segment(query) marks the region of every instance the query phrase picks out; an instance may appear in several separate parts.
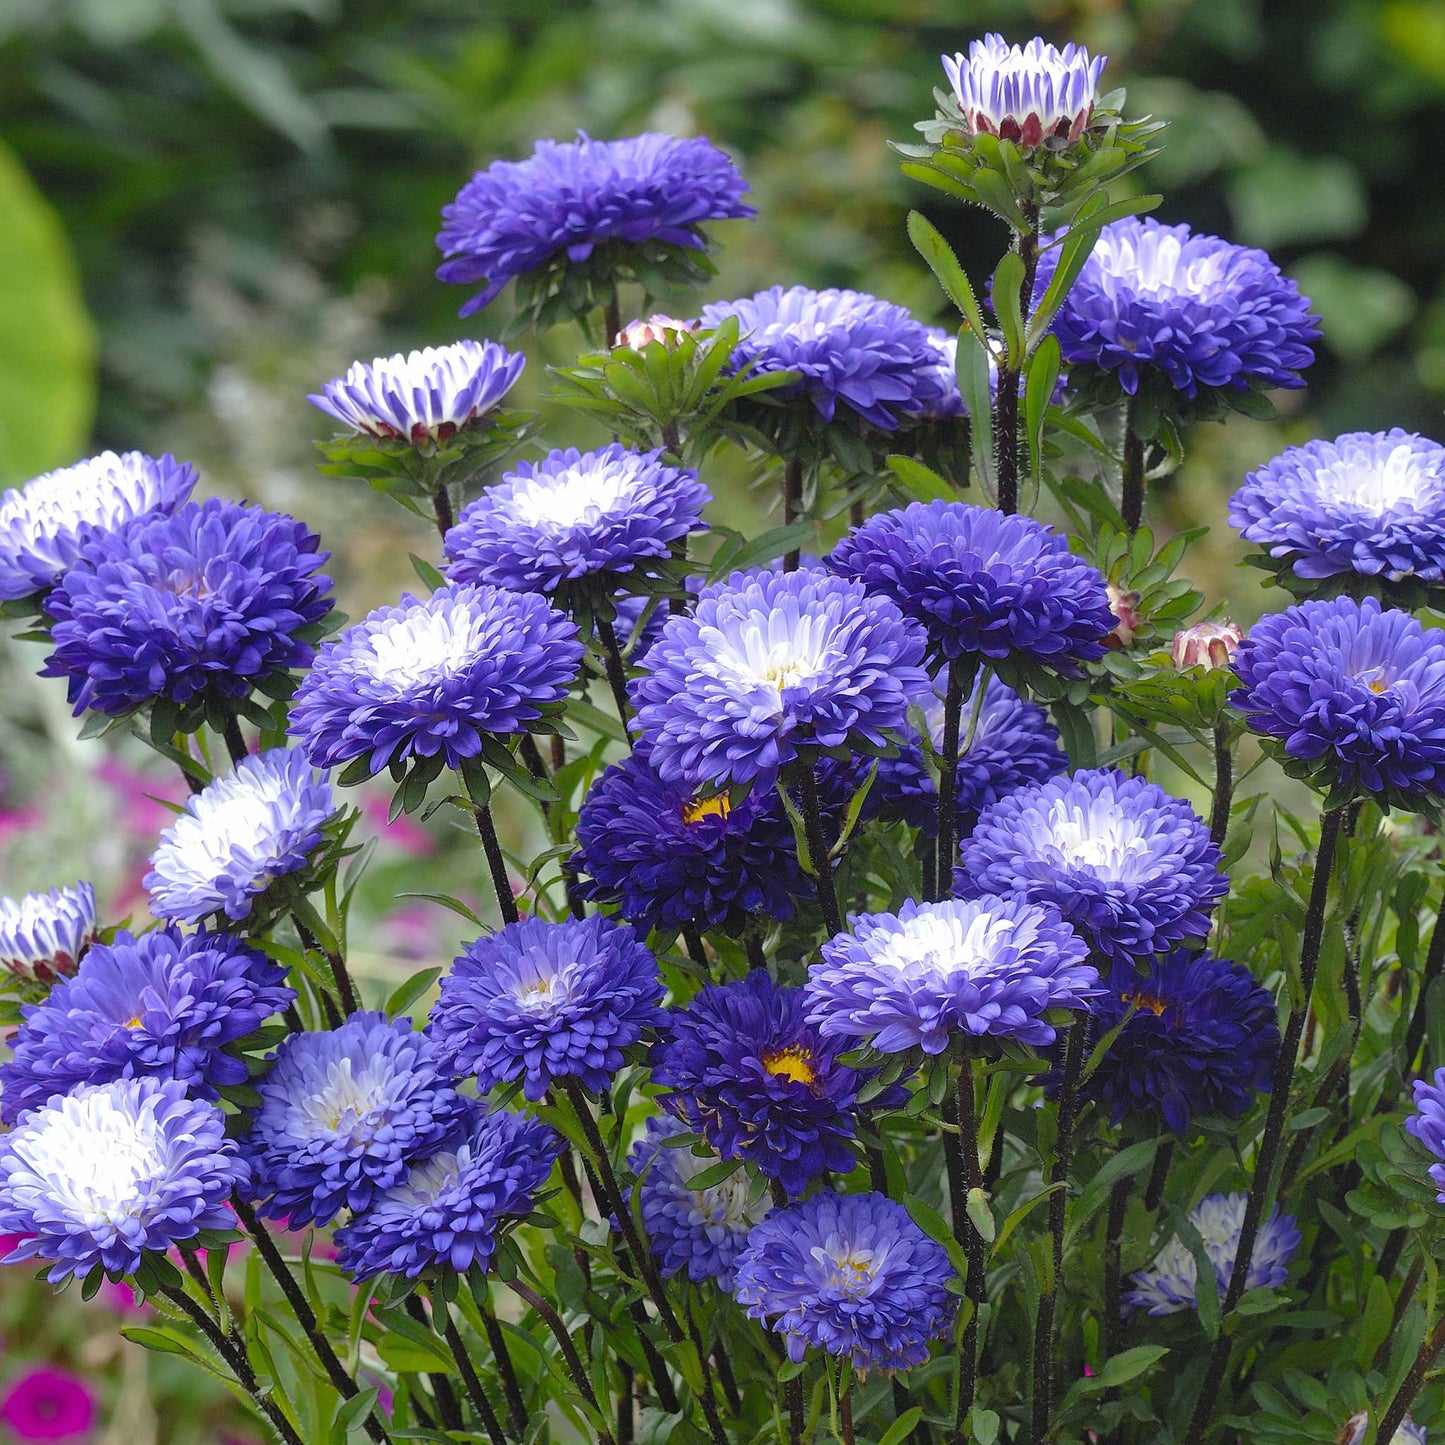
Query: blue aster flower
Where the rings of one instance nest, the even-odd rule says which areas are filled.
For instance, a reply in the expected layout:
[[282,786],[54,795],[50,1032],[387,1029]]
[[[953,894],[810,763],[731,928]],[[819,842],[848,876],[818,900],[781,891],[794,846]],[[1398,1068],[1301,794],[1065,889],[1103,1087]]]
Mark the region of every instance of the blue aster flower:
[[67,678],[69,699],[77,715],[88,709],[118,717],[160,697],[179,703],[235,700],[313,661],[313,643],[331,609],[330,579],[319,571],[329,554],[318,551],[318,538],[292,517],[233,502],[213,499],[185,505],[173,515],[146,514],[92,540],[46,601],[55,645],[41,675]]
[[697,789],[718,788],[770,777],[798,755],[799,746],[883,749],[887,735],[905,724],[908,700],[926,690],[930,681],[921,668],[925,636],[888,599],[868,594],[862,586],[811,568],[792,572],[737,573],[702,592],[690,616],[671,616],[629,688],[637,715],[632,725],[650,751],[652,765],[663,779]]
[[359,1281],[386,1274],[414,1279],[429,1272],[487,1270],[506,1222],[528,1215],[536,1192],[546,1181],[562,1143],[550,1126],[523,1114],[492,1109],[468,1099],[456,1136],[439,1150],[419,1159],[336,1234],[338,1264]]
[[15,977],[47,983],[74,973],[82,956],[98,935],[94,887],[88,882],[79,882],[74,885],[15,898],[0,896],[0,966]]
[[637,453],[615,443],[584,454],[574,448],[552,451],[539,463],[522,462],[468,506],[444,540],[450,579],[461,582],[487,582],[522,592],[552,593],[583,578],[646,571],[649,560],[668,558],[674,542],[704,528],[700,513],[712,497],[693,470],[664,464],[661,451]]
[[491,341],[462,340],[454,343],[352,364],[344,376],[327,382],[320,393],[307,396],[311,403],[349,429],[360,434],[418,444],[449,442],[458,432],[484,422],[519,379],[527,359]]
[[942,63],[970,133],[993,135],[1031,149],[1047,141],[1076,141],[1090,123],[1097,94],[1097,83],[1108,57],[1092,57],[1083,47],[1069,44],[1060,50],[1036,36],[1025,47],[1011,46],[999,34],[991,33],[970,45],[968,54],[944,55]]
[[701,137],[682,139],[654,132],[614,141],[595,141],[580,131],[575,141],[538,140],[532,156],[520,162],[496,161],[473,177],[443,211],[443,228],[436,241],[445,258],[436,275],[445,282],[485,287],[460,310],[465,317],[487,306],[512,280],[561,260],[583,263],[600,247],[636,248],[652,242],[697,252],[707,249],[701,226],[708,221],[749,217],[756,213],[741,200],[749,188],[729,157]]
[[79,558],[86,543],[144,514],[173,512],[187,500],[198,479],[195,469],[167,454],[155,459],[135,451],[119,455],[110,451],[37,477],[23,487],[0,494],[0,602],[18,600],[50,589]]
[[1253,629],[1236,654],[1233,667],[1244,685],[1230,699],[1253,731],[1277,740],[1285,754],[1336,786],[1353,786],[1408,807],[1413,799],[1445,793],[1445,636],[1401,611],[1383,609],[1373,597],[1359,602],[1344,597],[1329,601],[1311,601],[1265,618]]
[[727,363],[730,369],[760,376],[781,371],[798,372],[801,379],[771,393],[776,398],[807,397],[824,422],[832,422],[840,408],[885,431],[895,430],[903,419],[944,410],[958,386],[941,373],[938,351],[926,327],[903,308],[858,291],[776,286],[748,298],[706,305],[700,313],[699,326],[711,330],[736,317],[741,336]]
[[930,1342],[945,1338],[951,1329],[957,1298],[946,1288],[954,1276],[946,1251],[915,1224],[903,1206],[877,1193],[844,1195],[826,1189],[801,1202],[774,1211],[751,1230],[745,1252],[736,1262],[734,1293],[749,1315],[783,1336],[790,1360],[801,1362],[809,1345],[851,1361],[857,1371],[906,1369],[928,1360]]
[[1430,1167],[1430,1177],[1440,1188],[1440,1201],[1445,1204],[1445,1067],[1436,1070],[1431,1080],[1417,1079],[1412,1084],[1415,1112],[1405,1120],[1405,1126],[1440,1162]]
[[291,1035],[281,1045],[266,1076],[257,1086],[262,1099],[243,1144],[252,1169],[252,1195],[268,1217],[290,1220],[293,1226],[329,1224],[343,1208],[359,1212],[406,1178],[411,1165],[434,1154],[453,1138],[463,1105],[429,1040],[404,1017],[389,1021],[382,1013],[358,1012],[337,1029]]
[[[1336,1438],[1336,1445],[1363,1445],[1369,1424],[1369,1412],[1361,1409],[1347,1420]],[[1426,1427],[1416,1424],[1407,1414],[1387,1445],[1428,1445],[1428,1432]]]
[[554,1081],[574,1079],[592,1091],[604,1090],[624,1061],[624,1051],[640,1040],[643,1030],[658,1022],[663,988],[657,961],[628,926],[597,915],[555,923],[529,917],[473,942],[445,976],[427,1027],[441,1062],[455,1075],[475,1075],[483,1089],[520,1081],[527,1099],[539,1101]]
[[0,1067],[0,1118],[12,1123],[22,1112],[76,1086],[139,1076],[176,1079],[207,1098],[218,1088],[247,1082],[247,1063],[229,1048],[256,1030],[295,998],[281,968],[231,934],[203,932],[186,935],[169,925],[136,937],[122,929],[109,944],[91,945],[74,977],[60,981],[43,1002],[22,1008],[23,1023],[11,1042],[12,1057]]
[[424,600],[405,593],[397,606],[379,608],[321,649],[315,666],[298,690],[291,714],[291,731],[316,766],[329,767],[365,758],[372,773],[408,759],[442,755],[451,768],[479,754],[484,736],[514,736],[565,700],[584,653],[574,624],[540,598],[496,587],[457,585],[440,589]]
[[203,1231],[233,1229],[235,1220],[225,1203],[247,1173],[233,1142],[225,1137],[225,1118],[213,1104],[189,1098],[182,1081],[135,1078],[78,1088],[68,1095],[57,1094],[27,1114],[18,1127],[0,1139],[0,1232],[23,1236],[5,1262],[36,1258],[53,1262],[47,1277],[54,1284],[101,1269],[113,1277],[134,1273],[146,1252],[163,1252]]
[[298,750],[274,749],[242,759],[229,774],[218,778],[188,799],[185,811],[163,833],[143,882],[154,917],[193,923],[219,911],[235,922],[248,917],[256,899],[277,880],[304,869],[322,840],[324,827],[336,810],[331,787]]
[[1055,907],[1100,954],[1118,963],[1159,953],[1208,933],[1212,908],[1228,890],[1228,880],[1219,870],[1220,852],[1189,804],[1142,778],[1107,769],[1085,771],[1022,788],[983,809],[954,875],[955,891],[965,899],[990,894],[1011,895]]
[[[1197,1308],[1197,1268],[1194,1253],[1175,1235],[1148,1268],[1130,1275],[1133,1288],[1125,1292],[1124,1303],[1128,1309],[1145,1311],[1155,1317]],[[1248,1196],[1242,1192],[1206,1196],[1191,1212],[1188,1220],[1201,1237],[1206,1254],[1214,1268],[1218,1295],[1224,1297],[1233,1271]],[[1246,1288],[1276,1288],[1286,1283],[1291,1258],[1302,1239],[1293,1216],[1281,1215],[1277,1205],[1259,1227],[1247,1277]]]

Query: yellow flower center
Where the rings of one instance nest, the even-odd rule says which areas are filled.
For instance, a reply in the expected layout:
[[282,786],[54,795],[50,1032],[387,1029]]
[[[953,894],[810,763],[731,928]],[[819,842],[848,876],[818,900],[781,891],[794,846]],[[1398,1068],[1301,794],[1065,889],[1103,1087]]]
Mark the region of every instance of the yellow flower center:
[[123,1026],[128,1029],[135,1029],[142,1026],[142,1020],[139,1013],[126,1020]]
[[1157,1017],[1162,1016],[1166,1011],[1167,1005],[1162,999],[1140,992],[1120,994],[1123,1003],[1135,1005],[1140,1009],[1149,1011]]
[[768,1073],[811,1086],[817,1081],[809,1052],[801,1045],[791,1045],[783,1049],[763,1056],[762,1063]]
[[683,821],[689,825],[696,824],[705,817],[714,816],[726,819],[729,815],[731,807],[727,794],[721,794],[715,797],[697,798],[683,807]]

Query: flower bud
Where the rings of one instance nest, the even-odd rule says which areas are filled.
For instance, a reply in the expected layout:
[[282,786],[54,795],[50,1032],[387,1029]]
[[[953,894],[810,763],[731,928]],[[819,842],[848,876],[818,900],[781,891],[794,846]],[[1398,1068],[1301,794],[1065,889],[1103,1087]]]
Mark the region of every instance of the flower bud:
[[633,321],[618,332],[612,345],[640,351],[653,342],[659,342],[669,350],[675,349],[683,336],[695,332],[698,328],[694,321],[677,319],[661,314],[655,314],[645,320],[639,319]]
[[1228,666],[1244,638],[1243,630],[1232,621],[1218,622],[1203,622],[1177,632],[1171,646],[1171,656],[1175,667],[1181,671],[1196,667],[1209,671]]
[[972,44],[967,53],[941,59],[970,133],[995,135],[1025,147],[1035,147],[1049,139],[1076,141],[1091,120],[1097,92],[1097,82],[1107,57],[1092,58],[1084,48],[1069,44],[1062,51],[1036,37],[1025,47],[1009,46],[1000,35],[990,34]]
[[82,955],[98,936],[94,890],[90,883],[82,882],[66,888],[54,888],[45,893],[28,894],[20,898],[0,898],[0,967],[16,978],[48,984],[75,973]]
[[1109,604],[1117,620],[1116,625],[1103,641],[1111,650],[1124,650],[1130,646],[1143,623],[1143,617],[1139,607],[1142,595],[1137,591],[1120,589],[1112,583],[1106,584]]

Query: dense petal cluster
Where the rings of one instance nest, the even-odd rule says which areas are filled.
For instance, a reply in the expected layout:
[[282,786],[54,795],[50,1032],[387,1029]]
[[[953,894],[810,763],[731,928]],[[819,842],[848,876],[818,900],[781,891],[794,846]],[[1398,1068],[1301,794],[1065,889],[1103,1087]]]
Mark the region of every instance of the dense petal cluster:
[[50,589],[80,556],[85,543],[151,511],[170,514],[187,500],[198,479],[195,469],[167,454],[155,459],[137,452],[105,453],[37,477],[23,487],[0,494],[0,602],[17,600]]
[[851,918],[853,932],[840,934],[823,946],[821,961],[810,966],[806,994],[808,1016],[828,1039],[867,1038],[881,1052],[894,1053],[919,1048],[930,1054],[942,1053],[955,1034],[1010,1039],[1033,1045],[1053,1043],[1056,1029],[1044,1018],[1050,1008],[1079,1008],[1100,991],[1097,970],[1088,960],[1088,946],[1052,909],[1014,899],[979,897],[933,903],[905,902],[897,913],[865,914]]
[[467,340],[353,364],[343,376],[328,382],[307,399],[344,426],[360,434],[422,444],[449,441],[456,433],[487,418],[519,378],[526,359],[494,342]]
[[42,675],[67,678],[69,700],[77,715],[88,709],[117,717],[159,697],[183,704],[202,699],[239,699],[275,675],[310,665],[315,653],[310,641],[331,610],[330,579],[319,571],[329,554],[318,551],[318,538],[292,517],[237,503],[213,499],[185,505],[172,515],[149,513],[92,540],[47,600],[55,648],[46,661]]
[[580,132],[575,142],[537,141],[532,156],[520,162],[496,161],[473,177],[443,211],[443,227],[436,241],[445,259],[436,274],[443,282],[485,285],[461,310],[463,317],[484,308],[513,280],[565,254],[567,261],[582,263],[600,246],[612,241],[634,246],[651,241],[697,250],[705,246],[699,227],[711,220],[749,217],[755,212],[741,200],[749,188],[729,157],[701,137],[682,139],[654,132],[614,141],[596,141]]
[[553,451],[537,463],[523,461],[469,505],[445,538],[448,577],[457,582],[486,582],[523,592],[553,593],[569,582],[602,573],[630,573],[653,559],[668,558],[673,543],[704,527],[700,513],[712,497],[695,471],[666,464],[661,451],[639,453],[615,443],[584,454],[573,448]]
[[233,1142],[225,1137],[225,1118],[213,1104],[189,1098],[182,1081],[136,1078],[82,1087],[39,1106],[0,1141],[0,1232],[21,1237],[7,1261],[37,1258],[53,1262],[48,1278],[56,1283],[100,1269],[114,1275],[133,1273],[146,1251],[161,1252],[204,1231],[235,1226],[225,1202],[247,1173]]
[[1345,598],[1308,602],[1262,619],[1241,646],[1233,664],[1244,685],[1230,697],[1253,731],[1278,740],[1289,757],[1318,767],[1332,783],[1355,786],[1396,802],[1445,793],[1445,633],[1424,627],[1406,612],[1384,609],[1372,598],[1358,602]]
[[[1197,1307],[1197,1264],[1192,1250],[1176,1235],[1161,1251],[1150,1266],[1129,1276],[1133,1288],[1124,1293],[1125,1306],[1157,1317]],[[1189,1222],[1199,1234],[1215,1272],[1218,1296],[1224,1297],[1234,1268],[1247,1201],[1245,1192],[1206,1196],[1190,1213]],[[1245,1288],[1276,1288],[1287,1281],[1290,1261],[1301,1239],[1294,1217],[1280,1214],[1277,1204],[1261,1223],[1250,1261]]]
[[248,917],[255,899],[275,881],[303,869],[322,840],[324,827],[336,810],[331,787],[298,750],[274,749],[242,759],[232,770],[189,798],[184,812],[162,834],[143,884],[155,917],[193,923],[220,911],[235,922]]
[[1417,1079],[1412,1084],[1415,1112],[1406,1119],[1405,1127],[1440,1161],[1430,1168],[1430,1176],[1440,1189],[1439,1199],[1445,1204],[1445,1067],[1436,1070],[1431,1080]]
[[1115,624],[1102,574],[1070,552],[1067,537],[1030,517],[1000,513],[994,509],[938,500],[877,514],[840,541],[826,563],[834,573],[861,581],[872,592],[886,596],[927,629],[930,641],[943,657],[1023,658],[1061,669],[1103,656],[1104,639]]
[[1220,852],[1189,804],[1142,778],[1100,768],[1020,789],[984,809],[955,869],[955,889],[963,898],[1003,893],[1054,906],[1100,953],[1117,962],[1146,957],[1207,934],[1213,907],[1228,889],[1228,880],[1219,870]]
[[358,1212],[405,1179],[411,1165],[434,1154],[454,1132],[463,1106],[425,1035],[415,1030],[409,1017],[388,1021],[382,1013],[355,1013],[339,1029],[290,1035],[281,1045],[259,1089],[261,1100],[243,1145],[252,1166],[252,1195],[270,1217],[290,1220],[293,1225],[328,1225],[343,1208]]
[[884,430],[895,430],[903,418],[939,413],[949,406],[958,384],[940,366],[938,349],[927,328],[903,308],[859,291],[776,286],[747,298],[705,305],[699,317],[701,327],[714,330],[732,317],[739,323],[740,338],[727,363],[731,369],[762,375],[783,371],[799,372],[800,380],[770,394],[776,398],[807,397],[825,422],[832,422],[840,408]]
[[[1304,384],[1299,373],[1312,364],[1320,326],[1294,281],[1285,276],[1264,252],[1148,219],[1128,218],[1106,225],[1053,323],[1066,362],[1115,372],[1121,389],[1133,396],[1148,370],[1159,372],[1180,395],[1191,399],[1202,389],[1298,388]],[[1051,281],[1059,248],[1042,251],[1036,283],[1036,295]]]
[[1060,50],[1036,36],[1025,47],[1011,46],[999,34],[991,33],[970,45],[968,53],[942,57],[942,63],[970,133],[994,135],[1030,148],[1049,140],[1077,140],[1090,121],[1096,97],[1097,83],[1108,57],[1093,57],[1082,47],[1070,43]]
[[930,1342],[948,1335],[957,1301],[946,1287],[954,1275],[946,1251],[915,1224],[903,1206],[877,1193],[844,1195],[826,1189],[801,1202],[774,1211],[751,1231],[745,1251],[736,1263],[734,1294],[749,1314],[783,1336],[790,1359],[801,1362],[809,1345],[850,1361],[857,1371],[906,1369],[927,1360]]
[[321,649],[314,668],[299,688],[291,714],[291,731],[315,765],[327,768],[365,757],[373,774],[396,762],[442,754],[451,768],[480,753],[483,735],[516,735],[566,697],[584,653],[574,624],[541,598],[496,587],[459,585],[444,587],[423,600],[405,593],[398,605],[379,608]]
[[691,615],[671,616],[629,688],[637,714],[634,727],[650,750],[650,762],[663,779],[697,789],[768,779],[797,756],[799,746],[882,748],[886,734],[904,725],[909,699],[927,690],[930,681],[919,665],[925,652],[923,631],[886,598],[869,594],[860,584],[806,568],[793,572],[738,573],[702,592]]
[[176,1080],[202,1094],[247,1081],[247,1064],[226,1048],[252,1033],[294,999],[282,968],[229,934],[201,932],[185,935],[171,925],[137,936],[121,930],[110,944],[94,944],[85,954],[74,977],[60,981],[44,1001],[22,1009],[23,1023],[11,1042],[12,1057],[0,1067],[0,1117],[7,1123],[59,1091],[141,1075]]
[[554,923],[530,917],[474,941],[442,980],[440,998],[432,1009],[427,1029],[441,1062],[455,1075],[475,1075],[483,1089],[521,1081],[526,1098],[539,1101],[554,1081],[578,1080],[588,1089],[603,1090],[623,1063],[625,1053],[658,1018],[663,989],[657,961],[628,926],[596,915]]
[[1396,581],[1414,577],[1431,584],[1445,580],[1445,446],[1399,428],[1386,432],[1344,434],[1332,441],[1317,440],[1289,449],[1249,475],[1230,501],[1229,520],[1244,538],[1289,565],[1297,576],[1314,580],[1349,572]]
[[379,1194],[336,1235],[338,1264],[361,1281],[385,1273],[413,1279],[431,1270],[447,1269],[460,1273],[488,1268],[504,1223],[530,1213],[534,1195],[548,1177],[562,1142],[549,1126],[524,1114],[493,1110],[469,1100],[456,1138],[438,1151],[417,1160],[399,1180]]
[[0,897],[0,967],[16,977],[48,983],[74,973],[86,949],[94,942],[98,934],[94,888],[89,882],[79,882],[74,885],[26,895],[19,898]]

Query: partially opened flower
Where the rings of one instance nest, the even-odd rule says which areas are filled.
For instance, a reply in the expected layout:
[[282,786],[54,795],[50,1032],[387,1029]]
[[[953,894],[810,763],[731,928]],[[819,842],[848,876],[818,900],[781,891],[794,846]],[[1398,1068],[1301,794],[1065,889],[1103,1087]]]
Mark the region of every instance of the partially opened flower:
[[653,344],[659,343],[669,350],[676,348],[683,337],[693,334],[699,329],[696,321],[679,319],[656,312],[645,319],[637,319],[623,327],[612,341],[613,347],[625,347],[632,350],[641,351]]
[[46,983],[74,973],[84,953],[98,936],[94,887],[86,881],[74,885],[26,895],[19,898],[0,897],[0,966],[16,977]]
[[88,1438],[98,1419],[98,1406],[95,1394],[84,1379],[63,1369],[44,1365],[28,1369],[9,1386],[0,1400],[0,1418],[13,1438],[22,1441],[79,1441]]
[[1177,632],[1171,642],[1171,660],[1176,669],[1183,671],[1193,668],[1201,668],[1206,672],[1232,666],[1233,659],[1244,639],[1244,631],[1236,624],[1227,620],[1220,622],[1202,621]]
[[1002,36],[992,32],[970,45],[968,54],[958,53],[941,59],[970,133],[994,135],[1030,148],[1049,140],[1073,141],[1079,138],[1092,116],[1098,80],[1108,57],[1092,57],[1083,47],[1069,44],[1060,50],[1036,36],[1025,47],[1009,46]]

